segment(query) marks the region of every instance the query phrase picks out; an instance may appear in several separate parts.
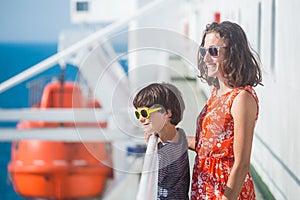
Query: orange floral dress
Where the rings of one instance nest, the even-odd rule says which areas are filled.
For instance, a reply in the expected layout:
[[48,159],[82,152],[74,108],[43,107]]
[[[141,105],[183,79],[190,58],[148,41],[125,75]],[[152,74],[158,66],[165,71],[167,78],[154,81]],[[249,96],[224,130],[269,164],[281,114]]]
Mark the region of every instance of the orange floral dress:
[[[254,97],[258,106],[258,99],[255,92],[251,86],[242,87],[236,88],[224,94],[220,97],[216,96],[217,89],[213,88],[210,99],[209,99],[199,115],[197,121],[197,125],[195,149],[197,154],[195,160],[193,171],[192,182],[191,200],[201,199],[210,200],[216,200],[221,199],[224,192],[229,175],[234,163],[234,153],[233,149],[234,131],[234,122],[230,112],[231,107],[234,99],[241,91],[246,90]],[[255,192],[253,183],[249,171],[245,179],[244,185],[240,194],[238,200],[251,200],[255,199]],[[258,112],[256,117],[258,117]]]

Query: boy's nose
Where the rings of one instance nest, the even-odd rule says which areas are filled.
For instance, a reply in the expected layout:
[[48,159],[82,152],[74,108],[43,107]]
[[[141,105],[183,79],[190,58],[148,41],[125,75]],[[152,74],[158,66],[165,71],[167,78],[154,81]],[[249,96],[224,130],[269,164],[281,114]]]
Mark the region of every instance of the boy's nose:
[[141,116],[139,120],[142,124],[143,123],[150,118],[145,118]]
[[139,120],[140,122],[144,122],[146,119],[141,116]]

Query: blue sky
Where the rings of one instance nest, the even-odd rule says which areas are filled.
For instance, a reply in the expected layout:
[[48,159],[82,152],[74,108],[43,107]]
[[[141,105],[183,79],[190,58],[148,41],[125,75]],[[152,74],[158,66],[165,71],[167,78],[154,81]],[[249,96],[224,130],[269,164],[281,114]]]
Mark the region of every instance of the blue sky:
[[70,20],[70,0],[0,0],[0,42],[56,42],[58,38],[59,32],[63,29],[67,29],[72,27]]

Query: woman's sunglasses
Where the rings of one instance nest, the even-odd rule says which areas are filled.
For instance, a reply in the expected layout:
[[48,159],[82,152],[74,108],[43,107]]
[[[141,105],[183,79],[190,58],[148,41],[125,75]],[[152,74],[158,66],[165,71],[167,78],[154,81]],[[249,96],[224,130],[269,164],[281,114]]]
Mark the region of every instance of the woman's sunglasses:
[[135,111],[135,116],[138,120],[142,117],[146,119],[150,118],[150,114],[154,112],[163,109],[160,107],[156,108],[152,108],[148,109],[150,108],[145,108],[139,109]]
[[219,55],[219,51],[221,48],[225,48],[226,47],[216,46],[212,46],[207,48],[203,47],[201,47],[200,46],[199,51],[201,58],[204,58],[206,54],[207,50],[211,56],[214,57],[218,57]]

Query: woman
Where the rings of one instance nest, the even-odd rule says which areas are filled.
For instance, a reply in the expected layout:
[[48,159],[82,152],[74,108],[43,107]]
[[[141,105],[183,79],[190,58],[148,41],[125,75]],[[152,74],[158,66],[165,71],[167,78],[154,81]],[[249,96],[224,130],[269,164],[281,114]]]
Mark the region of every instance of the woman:
[[221,23],[213,23],[206,26],[198,54],[198,65],[200,72],[200,78],[213,86],[210,97],[200,114],[197,120],[197,129],[195,137],[189,137],[189,148],[196,151],[197,153],[193,170],[191,200],[198,199],[220,199],[225,200],[248,199],[255,199],[255,195],[254,186],[249,172],[251,151],[255,124],[258,117],[258,98],[253,88],[262,82],[261,70],[258,63],[250,49],[246,35],[240,26],[231,22],[226,21]]

